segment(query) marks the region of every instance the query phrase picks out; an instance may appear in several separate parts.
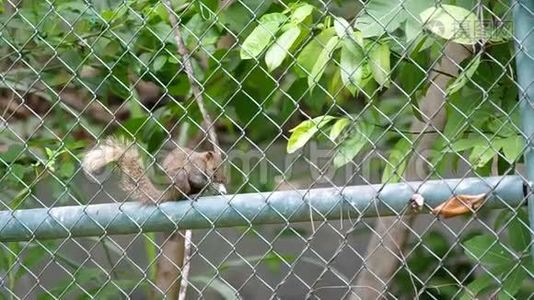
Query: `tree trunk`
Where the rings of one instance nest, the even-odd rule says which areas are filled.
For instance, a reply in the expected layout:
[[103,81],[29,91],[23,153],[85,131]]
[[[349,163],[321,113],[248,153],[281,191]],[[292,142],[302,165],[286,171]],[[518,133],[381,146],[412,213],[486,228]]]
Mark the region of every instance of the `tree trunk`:
[[[399,263],[404,262],[402,251],[408,236],[408,231],[413,223],[415,215],[384,217],[377,218],[374,228],[374,234],[369,242],[364,262],[364,268],[358,276],[356,286],[353,290],[350,299],[371,299],[384,298],[393,277],[399,267]],[[412,132],[436,131],[441,132],[446,124],[445,95],[447,84],[451,78],[438,72],[441,71],[447,74],[458,75],[459,71],[458,67],[461,62],[470,56],[471,52],[464,46],[449,42],[444,49],[442,57],[437,67],[437,71],[430,72],[429,78],[432,82],[421,102],[420,107],[425,123],[414,118],[411,127]],[[425,180],[432,174],[427,161],[431,149],[439,134],[420,134],[413,137],[414,145],[414,151],[411,157],[403,179],[410,181]]]
[[159,255],[157,263],[156,279],[156,283],[158,290],[155,295],[154,299],[161,299],[163,295],[164,298],[173,300],[178,299],[179,289],[180,291],[181,273],[182,267],[184,260],[185,241],[184,236],[179,232],[168,235],[167,239],[162,243],[161,252]]

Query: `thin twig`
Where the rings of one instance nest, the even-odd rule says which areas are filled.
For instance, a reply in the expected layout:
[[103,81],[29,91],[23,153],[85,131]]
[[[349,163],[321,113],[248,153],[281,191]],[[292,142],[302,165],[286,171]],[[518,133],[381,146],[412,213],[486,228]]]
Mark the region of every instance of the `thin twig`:
[[[384,125],[376,123],[370,123],[372,125],[388,131],[399,132],[405,134],[419,135],[432,134],[444,134],[443,131],[436,130],[430,129],[432,130],[424,130],[420,131],[414,130],[407,130],[403,129],[395,128],[393,124],[391,125]],[[473,134],[484,134],[493,135],[498,138],[506,138],[511,137],[506,135],[502,135],[493,131],[485,130],[479,129],[481,130],[469,130],[465,129],[462,133]],[[521,133],[517,133],[513,136],[521,136]]]
[[191,264],[190,259],[191,261],[192,231],[187,229],[184,234],[184,249],[183,253],[184,253],[183,257],[182,272],[181,281],[178,296],[178,300],[185,300],[186,297],[189,280],[188,281],[190,270]]
[[207,127],[207,133],[213,146],[215,152],[220,153],[218,140],[212,120],[208,112],[205,107],[204,100],[201,90],[201,87],[195,77],[193,67],[190,58],[189,52],[185,45],[179,29],[178,22],[171,3],[169,0],[164,0],[169,14],[169,18],[173,31],[175,40],[177,44],[178,53],[182,58],[183,65],[192,89],[196,101]]
[[[181,56],[183,65],[192,89],[195,99],[206,125],[206,130],[215,152],[220,154],[220,149],[217,136],[212,119],[206,109],[203,96],[201,91],[202,89],[195,76],[192,64],[190,60],[191,57],[189,52],[184,43],[179,27],[179,23],[174,11],[172,4],[169,0],[163,0],[169,15],[169,20],[173,29],[174,36],[177,46],[178,54]],[[186,230],[184,238],[184,253],[180,283],[178,287],[178,299],[182,300],[186,298],[190,266],[190,259],[192,231],[190,230]]]
[[108,124],[118,120],[122,119],[130,113],[128,108],[126,105],[122,105],[117,108],[107,108],[98,101],[89,99],[84,95],[70,88],[65,88],[58,93],[58,99],[63,103],[80,113],[80,116],[85,113],[95,120],[102,123]]

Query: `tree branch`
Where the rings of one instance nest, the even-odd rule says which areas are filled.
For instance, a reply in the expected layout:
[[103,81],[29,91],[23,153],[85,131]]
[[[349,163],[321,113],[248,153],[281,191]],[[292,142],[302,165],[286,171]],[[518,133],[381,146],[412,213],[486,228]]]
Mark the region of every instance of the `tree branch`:
[[121,105],[115,111],[113,108],[109,108],[101,104],[97,101],[88,100],[76,90],[69,88],[65,88],[59,92],[59,100],[68,106],[74,109],[80,113],[80,115],[85,113],[95,120],[99,122],[107,124],[118,120],[125,119],[130,113],[127,105]]
[[170,22],[173,29],[174,37],[178,47],[178,53],[182,58],[183,67],[186,73],[192,89],[195,100],[203,117],[204,121],[207,125],[207,133],[215,151],[220,153],[220,150],[217,135],[215,131],[213,122],[205,106],[204,99],[201,90],[202,88],[196,79],[191,61],[191,55],[186,47],[180,32],[177,18],[174,12],[172,4],[169,0],[163,1],[166,5],[169,15]]
[[[160,290],[166,291],[166,296],[172,299],[176,299],[185,300],[187,291],[190,267],[192,239],[192,230],[186,230],[182,238],[179,234],[171,235],[163,247],[163,252],[159,260],[167,259],[176,260],[166,269],[170,272],[157,272],[156,284]],[[179,24],[172,5],[169,0],[165,0],[164,3],[167,9],[169,16],[169,20],[173,29],[174,37],[177,45],[178,53],[181,57],[183,66],[191,86],[195,100],[198,106],[206,125],[207,134],[215,152],[221,153],[216,132],[214,126],[213,122],[205,106],[204,99],[202,93],[202,88],[196,79],[191,61],[191,57],[189,52],[185,45],[180,31]],[[162,263],[158,263],[158,268]],[[179,267],[181,270],[181,279]]]

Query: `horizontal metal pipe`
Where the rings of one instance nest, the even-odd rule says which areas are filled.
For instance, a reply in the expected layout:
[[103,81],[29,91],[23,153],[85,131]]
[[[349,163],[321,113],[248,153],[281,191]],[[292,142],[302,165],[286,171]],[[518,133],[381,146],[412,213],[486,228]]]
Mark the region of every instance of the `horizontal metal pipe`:
[[158,206],[144,206],[134,202],[32,209],[9,211],[0,211],[0,241],[18,241],[36,239],[52,239],[70,237],[95,236],[144,232],[171,231],[175,229],[194,229],[218,227],[247,226],[254,224],[267,224],[310,221],[311,213],[315,221],[330,219],[337,219],[348,216],[352,218],[391,215],[403,213],[407,206],[412,195],[416,192],[422,195],[427,206],[434,207],[448,199],[454,194],[473,194],[488,193],[489,196],[484,208],[493,208],[516,207],[524,203],[523,180],[518,176],[458,179],[379,185],[351,186],[347,187],[241,194],[203,197],[196,201],[181,201],[164,203]]

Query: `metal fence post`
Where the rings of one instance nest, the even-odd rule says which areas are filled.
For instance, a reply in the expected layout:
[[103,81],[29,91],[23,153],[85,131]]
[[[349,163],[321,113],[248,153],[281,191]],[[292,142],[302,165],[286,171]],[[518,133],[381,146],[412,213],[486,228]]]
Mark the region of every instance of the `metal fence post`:
[[[521,118],[521,122],[523,133],[526,138],[525,161],[529,185],[529,194],[532,189],[532,182],[534,179],[534,80],[534,1],[530,0],[512,0],[514,36],[516,51],[516,67],[519,86],[519,95]],[[529,205],[528,209],[529,213],[530,228],[534,231],[534,205]],[[528,200],[531,204],[534,203],[534,195],[530,194]],[[534,247],[531,247],[531,252],[534,256]]]

